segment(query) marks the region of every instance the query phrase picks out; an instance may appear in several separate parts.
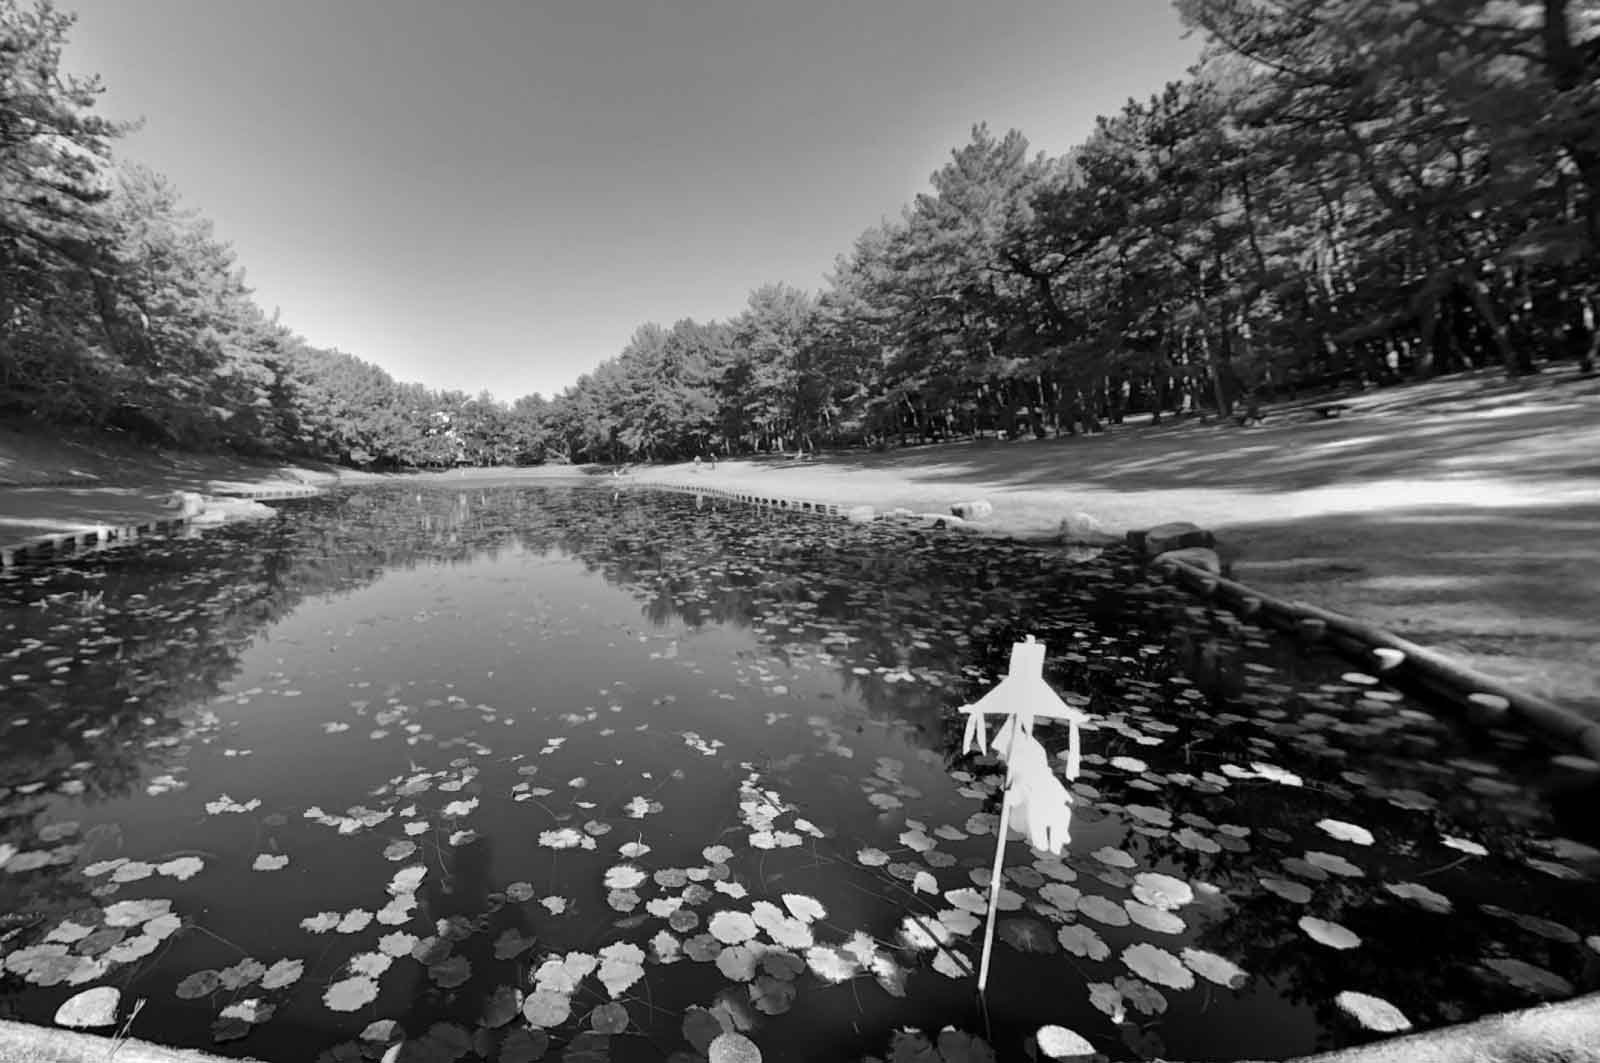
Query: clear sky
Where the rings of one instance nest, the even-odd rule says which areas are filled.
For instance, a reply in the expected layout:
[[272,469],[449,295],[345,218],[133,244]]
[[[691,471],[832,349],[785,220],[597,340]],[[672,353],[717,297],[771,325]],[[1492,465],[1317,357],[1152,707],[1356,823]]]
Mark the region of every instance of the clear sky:
[[59,0],[80,16],[64,60],[70,71],[103,75],[107,116],[147,121],[120,150],[165,174],[235,248],[260,304],[316,345],[336,347],[383,366],[399,379],[511,398],[535,391],[553,395],[620,350],[639,323],[733,317],[754,287],[777,280],[813,290],[862,230],[907,204],[978,122],[1023,132],[1035,148],[1057,156],[1085,137],[1095,118],[1180,76],[1199,54],[1167,0],[320,0]]

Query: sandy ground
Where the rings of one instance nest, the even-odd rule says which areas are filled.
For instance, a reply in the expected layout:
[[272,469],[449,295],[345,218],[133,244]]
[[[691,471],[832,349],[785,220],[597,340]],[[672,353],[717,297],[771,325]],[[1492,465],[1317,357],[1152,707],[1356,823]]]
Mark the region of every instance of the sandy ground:
[[[783,458],[637,468],[630,479],[699,484],[817,501],[943,512],[954,502],[985,497],[996,509],[985,525],[996,534],[1053,537],[1063,517],[1085,513],[1113,532],[1179,519],[1215,528],[1234,577],[1286,598],[1299,598],[1351,614],[1458,657],[1486,672],[1600,719],[1600,381],[1579,381],[1566,366],[1516,385],[1485,374],[1356,395],[1346,416],[1330,421],[1291,407],[1269,409],[1266,423],[1249,429],[1227,424],[1124,425],[1100,436],[1047,441],[977,442],[908,448],[884,453],[849,452],[799,460]],[[374,477],[328,466],[290,466],[63,441],[0,426],[0,486],[0,524],[0,544],[101,523],[121,524],[171,515],[159,506],[167,492],[284,483],[351,482]],[[425,479],[534,478],[596,471],[567,468],[434,474]],[[39,485],[70,478],[73,486]]]

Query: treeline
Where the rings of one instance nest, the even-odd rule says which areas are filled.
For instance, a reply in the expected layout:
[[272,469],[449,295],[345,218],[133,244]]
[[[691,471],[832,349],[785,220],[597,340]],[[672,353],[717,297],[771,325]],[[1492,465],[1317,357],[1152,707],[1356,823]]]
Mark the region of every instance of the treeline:
[[112,158],[111,145],[123,130],[92,113],[97,83],[63,74],[58,59],[72,20],[49,5],[0,0],[0,408],[66,422],[123,428],[162,442],[385,465],[641,460],[971,435],[1097,431],[1131,412],[1232,411],[1267,394],[1328,384],[1373,383],[1491,365],[1521,375],[1548,358],[1571,358],[1591,373],[1600,339],[1600,12],[1592,2],[1492,0],[1178,0],[1181,13],[1208,41],[1192,75],[1101,120],[1086,141],[1058,159],[1032,154],[1019,132],[996,136],[981,124],[901,215],[861,233],[818,293],[767,284],[733,320],[641,326],[623,351],[550,401],[534,394],[512,404],[398,383],[375,365],[309,344],[255,304],[230,251],[158,175]]

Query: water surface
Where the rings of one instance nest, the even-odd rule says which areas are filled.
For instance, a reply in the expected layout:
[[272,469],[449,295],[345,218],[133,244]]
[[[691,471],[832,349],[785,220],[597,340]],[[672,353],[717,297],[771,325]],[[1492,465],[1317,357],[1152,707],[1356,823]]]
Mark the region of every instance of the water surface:
[[[709,499],[582,486],[366,489],[284,506],[275,520],[156,540],[0,581],[0,892],[3,1014],[48,1023],[62,1002],[94,984],[119,987],[136,1036],[270,1060],[375,1058],[403,1037],[402,1059],[694,1059],[718,1029],[742,1029],[768,1060],[853,1059],[917,1047],[896,1030],[956,1027],[984,1044],[946,1045],[947,1055],[1018,1057],[1041,1024],[1069,1027],[1115,1058],[1282,1057],[1381,1037],[1336,1002],[1348,991],[1379,998],[1421,1029],[1596,988],[1600,978],[1592,793],[1517,740],[1463,734],[1444,716],[1364,675],[1153,585],[1119,553],[1073,562],[1049,549],[767,512]],[[982,896],[995,841],[995,765],[960,754],[958,707],[998,680],[1013,642],[1029,633],[1047,642],[1053,686],[1092,714],[1072,849],[1054,861],[1013,838],[987,1005],[973,992]]]

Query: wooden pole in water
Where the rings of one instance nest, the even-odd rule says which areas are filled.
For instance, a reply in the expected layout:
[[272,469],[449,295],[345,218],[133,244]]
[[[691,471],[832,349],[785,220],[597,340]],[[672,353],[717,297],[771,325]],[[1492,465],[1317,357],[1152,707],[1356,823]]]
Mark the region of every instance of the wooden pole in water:
[[1010,804],[1003,799],[995,855],[992,868],[985,936],[978,979],[979,994],[984,993],[990,964],[997,909],[998,894],[1000,887],[1004,853],[1009,827]]
[[985,990],[990,963],[997,910],[998,894],[1001,887],[1004,851],[1007,844],[1011,806],[1009,795],[1012,756],[1015,750],[1016,736],[1020,726],[1014,716],[1011,720],[1012,728],[1006,753],[1007,771],[1002,796],[1002,810],[997,832],[997,840],[994,859],[992,867],[985,935],[978,980],[978,988],[981,995]]

